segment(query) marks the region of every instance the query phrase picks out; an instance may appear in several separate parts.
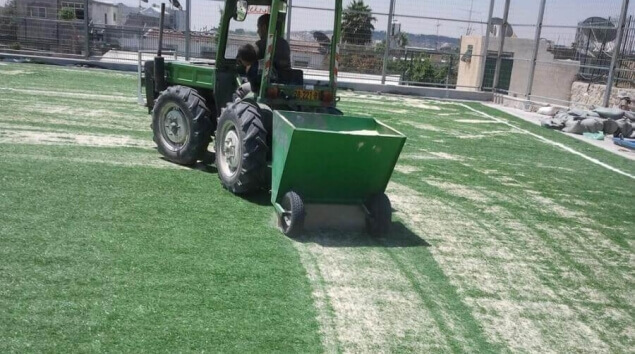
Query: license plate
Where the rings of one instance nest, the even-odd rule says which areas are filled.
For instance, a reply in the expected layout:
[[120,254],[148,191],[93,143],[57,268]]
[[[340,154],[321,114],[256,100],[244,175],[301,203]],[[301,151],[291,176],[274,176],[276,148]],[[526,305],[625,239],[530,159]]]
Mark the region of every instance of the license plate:
[[310,90],[299,89],[295,90],[295,95],[296,99],[301,100],[318,101],[319,99],[319,91],[314,90]]

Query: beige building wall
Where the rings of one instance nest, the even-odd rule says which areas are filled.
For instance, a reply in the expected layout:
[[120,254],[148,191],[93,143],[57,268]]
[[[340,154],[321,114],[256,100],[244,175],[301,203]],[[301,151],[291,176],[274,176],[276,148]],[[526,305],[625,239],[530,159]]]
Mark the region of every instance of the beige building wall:
[[465,91],[478,91],[481,83],[480,72],[481,74],[481,69],[485,64],[485,57],[481,54],[483,54],[484,37],[478,36],[465,36],[461,38],[461,46],[460,53],[466,53],[471,44],[473,47],[472,55],[469,62],[461,60],[459,62],[457,85],[457,89]]
[[[555,102],[563,103],[571,99],[571,86],[574,81],[579,70],[579,62],[555,60],[553,54],[547,51],[548,43],[542,39],[539,47],[532,91],[532,96],[551,99]],[[504,53],[512,54],[514,60],[510,83],[509,92],[511,96],[521,97],[525,95],[528,83],[534,46],[534,41],[530,39],[516,38],[505,38]],[[473,55],[470,63],[460,61],[457,83],[457,89],[471,91],[478,90],[474,87],[480,86],[482,69],[485,64],[485,59],[482,53],[484,37],[478,36],[464,36],[461,40],[461,53],[465,53],[470,45],[474,45]],[[497,38],[490,38],[489,52],[498,52],[499,42]]]

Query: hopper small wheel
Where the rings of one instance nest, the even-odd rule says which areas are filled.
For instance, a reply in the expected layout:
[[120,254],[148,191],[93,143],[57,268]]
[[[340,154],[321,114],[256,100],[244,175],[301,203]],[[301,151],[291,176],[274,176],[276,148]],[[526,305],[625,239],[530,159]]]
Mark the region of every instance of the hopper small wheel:
[[390,201],[388,197],[384,192],[380,194],[377,194],[370,197],[365,204],[369,214],[367,218],[367,228],[369,233],[373,236],[377,237],[385,235],[389,232],[391,223],[392,209]]
[[284,234],[290,237],[297,237],[300,235],[304,228],[305,211],[304,204],[301,198],[296,192],[290,191],[284,195],[280,204],[284,211],[278,215],[278,223]]

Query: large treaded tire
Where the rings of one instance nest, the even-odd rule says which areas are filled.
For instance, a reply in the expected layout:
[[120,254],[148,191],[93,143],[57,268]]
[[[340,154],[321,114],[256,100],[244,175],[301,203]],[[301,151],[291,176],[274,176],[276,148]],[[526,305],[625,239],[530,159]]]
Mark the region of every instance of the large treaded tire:
[[[211,139],[212,132],[211,115],[204,98],[194,89],[182,86],[171,86],[161,93],[157,99],[152,111],[152,128],[155,142],[160,153],[167,159],[180,165],[191,165],[204,158]],[[180,139],[175,138],[175,134],[166,124],[175,117],[179,117],[176,131]]]
[[229,105],[223,112],[219,118],[215,141],[216,163],[219,177],[223,186],[234,194],[243,194],[259,190],[264,187],[266,183],[267,153],[269,149],[266,143],[267,139],[267,131],[263,122],[259,108],[255,105],[245,101],[241,101]]

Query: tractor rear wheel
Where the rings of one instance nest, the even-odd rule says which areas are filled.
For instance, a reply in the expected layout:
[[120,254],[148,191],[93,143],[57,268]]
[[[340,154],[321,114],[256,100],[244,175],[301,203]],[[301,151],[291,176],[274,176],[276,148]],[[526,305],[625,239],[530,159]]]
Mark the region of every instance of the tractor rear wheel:
[[216,162],[219,177],[223,186],[235,194],[243,194],[255,191],[263,188],[266,180],[266,159],[269,148],[266,144],[267,131],[263,123],[259,108],[255,105],[248,102],[240,101],[229,106],[224,110],[219,119],[215,142]]
[[155,142],[160,153],[170,161],[183,165],[191,165],[204,158],[205,153],[211,140],[212,128],[210,119],[211,115],[204,98],[194,89],[182,86],[171,86],[161,93],[155,103],[152,113],[152,128]]

